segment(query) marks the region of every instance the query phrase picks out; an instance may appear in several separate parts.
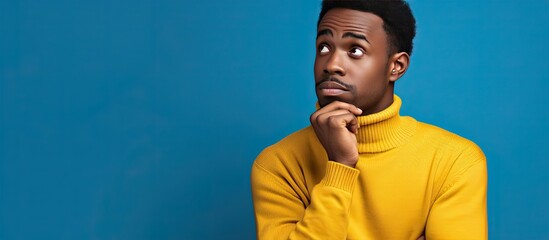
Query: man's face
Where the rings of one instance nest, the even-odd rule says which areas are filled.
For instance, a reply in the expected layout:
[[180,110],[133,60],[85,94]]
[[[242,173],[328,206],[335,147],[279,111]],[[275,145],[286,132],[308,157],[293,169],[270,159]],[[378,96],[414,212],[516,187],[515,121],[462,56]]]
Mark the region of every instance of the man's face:
[[392,101],[393,87],[389,80],[390,70],[388,66],[388,50],[387,35],[383,28],[383,20],[375,14],[347,9],[336,8],[328,11],[321,20],[318,27],[316,44],[317,48],[314,69],[317,96],[320,106],[323,107],[331,102],[336,100],[353,104],[363,110],[363,115],[378,112],[389,106]]

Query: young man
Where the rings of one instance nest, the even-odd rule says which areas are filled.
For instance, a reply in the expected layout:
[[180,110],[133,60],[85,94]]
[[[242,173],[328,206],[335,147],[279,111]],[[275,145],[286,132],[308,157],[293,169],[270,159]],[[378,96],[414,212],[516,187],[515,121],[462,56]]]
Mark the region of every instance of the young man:
[[394,84],[406,71],[409,65],[415,31],[415,20],[407,3],[396,0],[323,1],[317,29],[317,49],[314,70],[319,109],[310,116],[311,126],[296,132],[264,150],[257,158],[252,168],[251,178],[258,239],[419,239],[487,239],[486,196],[487,177],[485,156],[473,142],[434,126],[419,122],[412,118],[400,116],[401,99],[394,94]]

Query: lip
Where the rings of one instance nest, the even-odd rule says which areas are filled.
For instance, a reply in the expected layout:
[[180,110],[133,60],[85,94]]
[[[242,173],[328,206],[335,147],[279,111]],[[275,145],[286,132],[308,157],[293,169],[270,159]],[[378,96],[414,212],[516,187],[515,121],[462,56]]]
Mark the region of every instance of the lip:
[[345,86],[333,81],[326,81],[318,85],[318,89],[322,95],[327,96],[334,96],[342,94],[349,91],[348,90]]

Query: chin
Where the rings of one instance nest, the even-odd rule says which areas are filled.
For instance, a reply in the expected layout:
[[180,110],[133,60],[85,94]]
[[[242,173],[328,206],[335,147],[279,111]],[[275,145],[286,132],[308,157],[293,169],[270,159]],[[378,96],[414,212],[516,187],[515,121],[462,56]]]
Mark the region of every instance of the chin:
[[335,101],[338,101],[347,103],[352,104],[356,106],[355,102],[347,98],[345,98],[338,96],[319,96],[321,97],[317,97],[318,102],[321,108]]

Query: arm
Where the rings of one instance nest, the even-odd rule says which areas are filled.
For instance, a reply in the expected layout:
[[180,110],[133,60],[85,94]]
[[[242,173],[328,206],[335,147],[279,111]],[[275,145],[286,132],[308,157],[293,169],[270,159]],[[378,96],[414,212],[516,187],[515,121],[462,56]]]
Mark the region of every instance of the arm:
[[479,160],[472,163],[455,175],[454,180],[447,185],[435,201],[430,212],[426,227],[426,239],[457,239],[461,240],[476,239],[487,239],[486,193],[487,187],[487,171],[485,157],[480,151],[476,153],[481,155]]
[[279,172],[267,170],[259,164],[261,158],[265,157],[267,161],[277,159],[268,159],[279,156],[275,154],[261,154],[252,170],[252,191],[256,218],[258,239],[346,239],[349,219],[349,209],[352,197],[352,192],[359,173],[354,167],[358,159],[358,153],[356,137],[356,131],[358,127],[356,116],[363,111],[350,104],[335,101],[331,103],[312,114],[310,119],[316,135],[323,146],[330,160],[326,164],[326,171],[323,179],[313,187],[310,196],[310,205],[307,199],[301,199],[299,194],[292,187],[291,182],[295,182],[289,175],[283,176]]
[[346,239],[347,233],[349,208],[352,196],[352,191],[359,173],[356,169],[334,162],[327,162],[326,173],[323,179],[312,190],[310,203],[307,207],[298,195],[284,180],[269,172],[256,162],[252,169],[252,194],[256,219],[258,239]]

